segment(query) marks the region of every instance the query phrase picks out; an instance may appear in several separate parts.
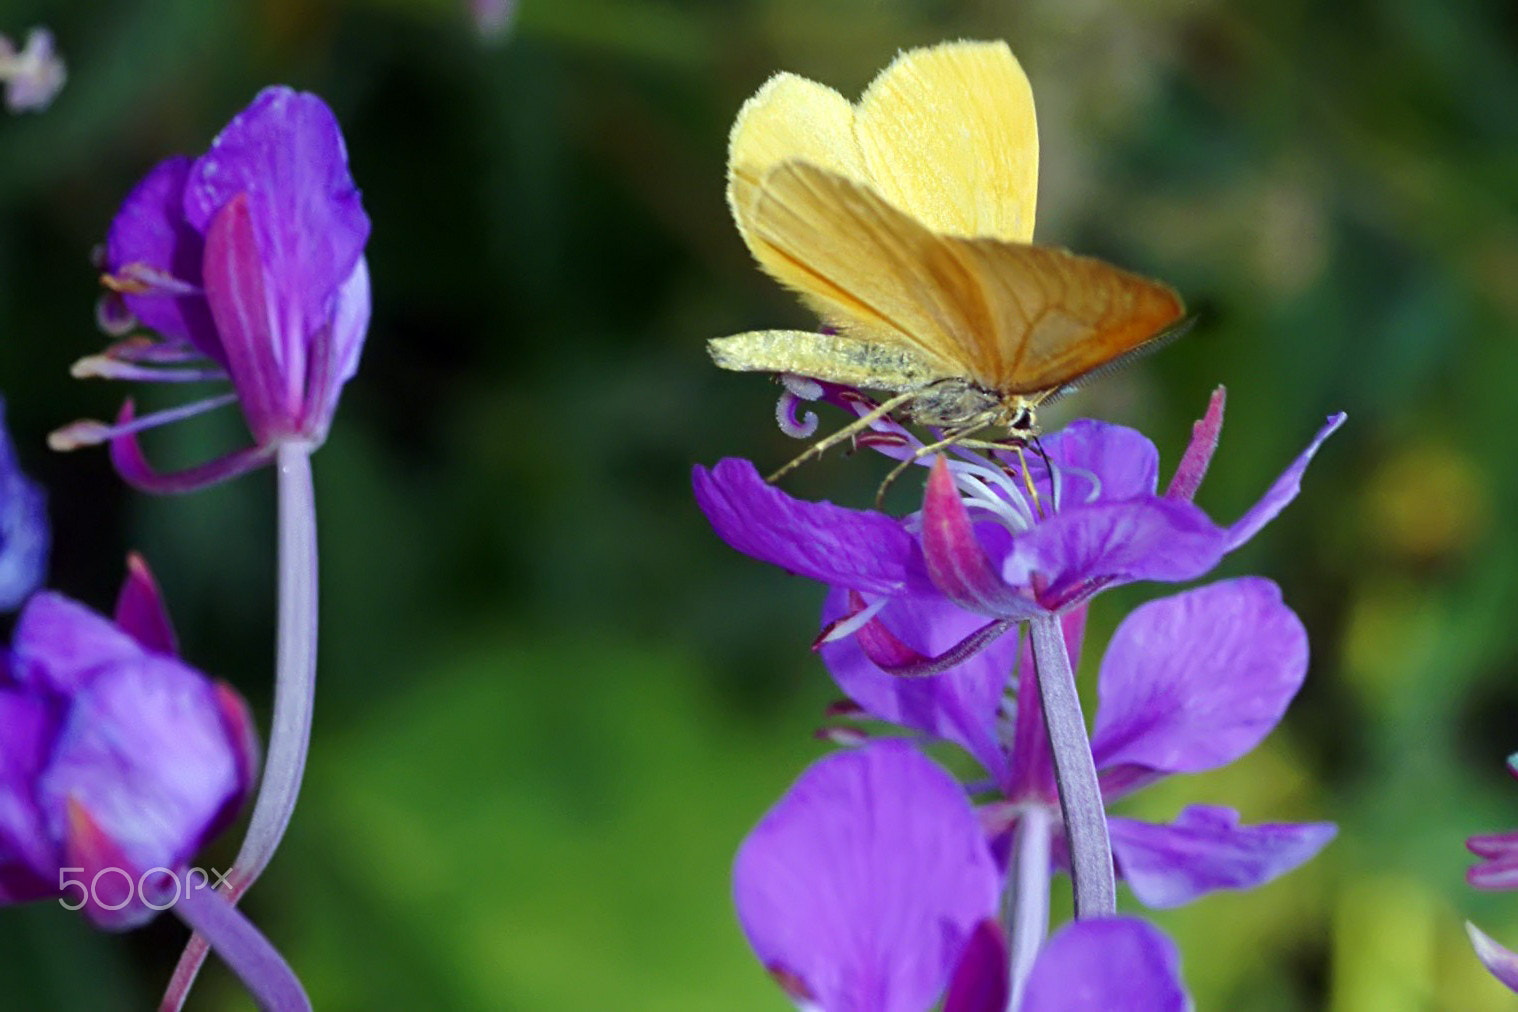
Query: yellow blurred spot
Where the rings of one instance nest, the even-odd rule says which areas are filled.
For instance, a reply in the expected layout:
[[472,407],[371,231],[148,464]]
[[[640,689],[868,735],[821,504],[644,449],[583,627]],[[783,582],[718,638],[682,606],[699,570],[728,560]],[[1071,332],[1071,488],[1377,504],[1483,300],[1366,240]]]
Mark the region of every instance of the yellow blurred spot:
[[1436,937],[1437,903],[1424,887],[1412,879],[1387,875],[1350,880],[1339,894],[1333,921],[1332,958],[1329,1005],[1332,1012],[1383,1012],[1390,1009],[1429,1008],[1436,981]]
[[1373,538],[1386,554],[1404,557],[1411,561],[1434,561],[1466,550],[1483,534],[1489,522],[1490,506],[1487,491],[1473,462],[1453,445],[1426,443],[1407,447],[1388,459],[1372,477],[1367,493],[1366,514]]

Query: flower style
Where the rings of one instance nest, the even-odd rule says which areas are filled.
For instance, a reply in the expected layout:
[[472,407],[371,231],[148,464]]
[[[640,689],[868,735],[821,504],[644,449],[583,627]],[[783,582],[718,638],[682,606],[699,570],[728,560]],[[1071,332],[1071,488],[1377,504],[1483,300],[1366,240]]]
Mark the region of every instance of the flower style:
[[93,924],[112,930],[139,926],[178,899],[188,865],[204,844],[234,819],[253,781],[257,744],[246,705],[229,686],[211,681],[175,656],[173,634],[156,587],[145,565],[133,556],[112,620],[54,592],[35,593],[19,616],[0,693],[0,849],[0,901],[11,903],[56,896],[80,905]]
[[[944,1012],[1001,1012],[1008,1008],[1009,982],[1005,943],[996,922],[1000,881],[984,831],[959,784],[905,741],[883,741],[823,758],[806,771],[744,841],[735,864],[735,899],[744,930],[762,962],[800,1008],[837,1012],[920,1012],[945,995]],[[1017,1008],[1024,1012],[1121,1007],[1174,1010],[1188,1007],[1173,945],[1153,928],[1133,918],[1094,919],[1066,926],[1046,943],[1034,964]],[[1120,1005],[1105,1000],[1121,994]]]
[[14,610],[41,584],[45,576],[50,542],[50,532],[46,512],[46,498],[42,489],[21,472],[10,436],[4,425],[3,415],[4,407],[0,401],[0,611]]
[[[62,450],[109,440],[113,463],[128,483],[151,492],[181,492],[223,480],[270,461],[284,442],[318,446],[324,441],[343,385],[357,369],[370,315],[369,276],[363,252],[370,224],[349,171],[343,138],[331,110],[315,95],[268,87],[216,137],[206,155],[171,158],[156,166],[129,195],[110,226],[105,252],[103,323],[122,334],[137,320],[160,338],[132,337],[75,364],[74,375],[168,382],[228,378],[233,393],[139,418],[128,400],[114,425],[82,420],[53,433],[52,444]],[[159,474],[146,461],[134,435],[142,430],[237,401],[253,438],[253,446],[177,473]]]
[[[1468,838],[1465,846],[1483,860],[1468,870],[1466,879],[1473,887],[1484,890],[1510,890],[1518,888],[1518,829],[1503,833],[1479,835]],[[1518,994],[1518,955],[1504,947],[1471,923],[1467,922],[1467,933],[1480,960],[1497,979],[1511,990]],[[1518,753],[1507,759],[1508,771],[1518,778]]]
[[44,28],[33,28],[28,32],[25,47],[19,51],[8,37],[0,35],[0,82],[4,83],[6,107],[10,112],[43,111],[66,83],[66,69],[64,63],[55,51],[52,33]]
[[[763,482],[749,461],[730,458],[692,473],[696,500],[720,537],[740,551],[849,593],[850,608],[819,639],[824,643],[853,635],[879,666],[900,675],[923,675],[945,670],[1034,615],[1067,612],[1106,588],[1141,580],[1177,582],[1198,578],[1259,531],[1297,495],[1302,475],[1321,443],[1343,422],[1343,414],[1333,416],[1255,505],[1230,526],[1219,526],[1191,502],[1211,459],[1222,425],[1224,393],[1218,389],[1165,493],[1157,492],[1158,455],[1152,443],[1134,429],[1082,419],[1041,441],[1048,463],[1030,454],[1025,475],[999,451],[994,459],[960,451],[933,464],[922,511],[903,518],[795,499]],[[907,649],[889,634],[893,622],[922,623],[906,613],[941,610],[945,603],[964,615],[948,622],[965,634],[932,656]],[[894,455],[911,452],[916,442],[898,425],[879,422],[871,443]]]

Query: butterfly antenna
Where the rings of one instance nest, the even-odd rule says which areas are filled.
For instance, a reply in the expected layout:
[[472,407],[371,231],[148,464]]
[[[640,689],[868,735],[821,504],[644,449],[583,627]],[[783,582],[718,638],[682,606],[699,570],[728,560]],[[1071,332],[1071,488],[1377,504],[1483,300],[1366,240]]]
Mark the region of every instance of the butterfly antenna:
[[792,460],[766,478],[767,483],[773,483],[807,461],[819,456],[833,446],[850,438],[916,397],[916,391],[911,391],[892,397],[846,426],[813,444]]

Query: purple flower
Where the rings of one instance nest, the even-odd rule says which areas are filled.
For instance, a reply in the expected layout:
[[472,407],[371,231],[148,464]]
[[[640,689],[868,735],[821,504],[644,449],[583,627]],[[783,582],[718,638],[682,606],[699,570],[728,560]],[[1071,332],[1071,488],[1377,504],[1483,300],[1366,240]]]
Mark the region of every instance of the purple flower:
[[976,814],[957,781],[905,742],[878,742],[855,751],[830,755],[810,767],[743,842],[735,863],[735,902],[745,932],[762,963],[798,1004],[833,1012],[917,1012],[930,1006],[943,992],[975,926],[996,917],[1001,880]]
[[[1518,829],[1502,833],[1477,835],[1467,839],[1466,847],[1483,860],[1467,871],[1467,882],[1477,889],[1496,891],[1518,889]],[[1491,973],[1511,990],[1518,992],[1518,955],[1505,948],[1467,921],[1468,935],[1479,958]],[[1518,753],[1508,757],[1507,766],[1510,773],[1518,778]]]
[[[804,774],[742,844],[735,866],[735,897],[743,927],[760,959],[799,1007],[834,1012],[921,1012],[944,995],[944,1012],[1003,1012],[1009,1006],[1007,949],[996,920],[1000,878],[987,846],[985,833],[959,784],[905,741],[883,741],[821,759]],[[1033,965],[1019,1009],[1026,1012],[1106,1008],[1182,1009],[1190,1006],[1178,977],[1178,958],[1170,941],[1136,918],[1115,918],[1069,924],[1048,941]]]
[[[900,674],[925,675],[948,669],[1033,614],[1068,612],[1104,589],[1139,580],[1178,582],[1202,577],[1225,555],[1245,543],[1296,496],[1305,469],[1323,440],[1343,422],[1343,414],[1331,416],[1308,447],[1240,519],[1227,527],[1216,524],[1191,502],[1207,467],[1221,427],[1223,395],[1217,391],[1166,493],[1158,493],[1158,453],[1135,429],[1081,420],[1041,441],[1048,464],[1030,452],[1025,475],[1017,458],[999,451],[994,459],[962,452],[937,458],[929,478],[922,511],[903,518],[794,499],[763,482],[749,461],[726,458],[710,471],[697,467],[692,477],[697,501],[719,535],[738,550],[856,595],[836,625],[825,628],[821,643],[855,635],[880,666]],[[935,597],[975,618],[962,639],[925,654],[892,644],[887,631],[900,613],[929,607]],[[899,427],[883,442],[893,453],[911,452]]]
[[4,82],[6,107],[11,113],[46,109],[66,81],[66,67],[55,51],[52,33],[44,28],[33,28],[28,33],[25,47],[18,52],[9,38],[0,34],[0,81]]
[[[135,318],[160,339],[130,338],[75,364],[74,375],[173,382],[226,378],[233,393],[138,419],[129,400],[114,425],[82,421],[53,433],[53,445],[60,450],[110,440],[113,463],[128,482],[147,491],[179,492],[226,479],[269,461],[281,442],[323,443],[343,385],[357,369],[370,314],[369,276],[363,253],[370,226],[347,165],[344,141],[332,111],[315,95],[274,87],[266,89],[217,136],[208,152],[197,158],[175,157],[158,164],[129,195],[110,226],[105,251],[107,298],[102,316],[112,330],[124,332]],[[149,467],[136,441],[135,432],[234,401],[239,403],[254,445],[208,463],[169,475]]]
[[34,594],[19,617],[0,690],[0,900],[13,903],[54,896],[82,909],[97,926],[119,930],[141,925],[178,897],[188,864],[207,841],[234,818],[253,780],[257,746],[246,706],[231,688],[211,681],[175,657],[172,632],[156,587],[144,564],[134,556],[112,621],[57,593]]
[[9,611],[19,606],[41,583],[45,576],[50,540],[44,491],[21,472],[10,436],[3,423],[4,402],[0,402],[0,610]]
[[[1204,772],[1228,764],[1254,748],[1279,721],[1306,676],[1308,647],[1305,631],[1272,582],[1257,577],[1221,581],[1143,605],[1127,617],[1114,634],[1100,665],[1093,749],[1104,801],[1110,803],[1171,774]],[[963,747],[982,763],[1005,802],[998,807],[1008,828],[1031,807],[1043,807],[1058,826],[1059,807],[1030,648],[1010,636],[940,675],[904,679],[879,668],[869,656],[861,635],[824,644],[821,654],[838,685],[866,714]],[[1188,807],[1170,824],[1156,825],[1119,816],[1109,821],[1116,868],[1142,902],[1155,908],[1181,905],[1217,888],[1251,889],[1308,860],[1332,838],[1336,829],[1329,823],[1242,825],[1232,809],[1201,805]],[[914,625],[891,617],[887,631],[913,651],[932,651],[940,640],[955,637],[967,617],[942,601],[911,613]],[[1063,616],[1066,642],[1074,660],[1080,649],[1085,611],[1078,609]],[[847,612],[846,592],[833,590],[824,612],[825,621]],[[1015,660],[1018,679],[1012,713],[1001,708]]]

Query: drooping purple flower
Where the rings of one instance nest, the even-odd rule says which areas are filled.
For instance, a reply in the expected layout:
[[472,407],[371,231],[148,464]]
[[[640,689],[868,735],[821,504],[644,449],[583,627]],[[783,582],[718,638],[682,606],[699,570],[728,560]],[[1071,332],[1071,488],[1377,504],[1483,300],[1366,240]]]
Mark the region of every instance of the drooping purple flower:
[[174,655],[171,627],[147,567],[134,557],[112,621],[57,593],[34,594],[19,617],[0,690],[0,900],[9,903],[58,896],[103,928],[125,929],[144,923],[174,900],[187,882],[186,868],[203,845],[234,818],[252,783],[257,750],[251,720],[242,699],[226,685],[212,682]]
[[[1467,882],[1475,888],[1492,891],[1518,889],[1518,829],[1507,832],[1472,836],[1466,840],[1466,848],[1482,860],[1467,871]],[[1518,992],[1518,956],[1467,921],[1467,932],[1478,957],[1492,974],[1511,990]],[[1507,769],[1518,779],[1518,753],[1507,758]]]
[[[1128,616],[1116,631],[1101,662],[1092,747],[1104,800],[1110,803],[1171,774],[1201,772],[1226,765],[1252,750],[1278,723],[1306,675],[1308,650],[1305,631],[1272,582],[1257,577],[1222,581],[1145,604]],[[939,675],[904,679],[878,667],[859,641],[863,634],[823,645],[821,655],[838,685],[868,715],[965,748],[982,763],[1003,799],[1007,827],[1032,805],[1045,808],[1057,827],[1059,807],[1029,647],[1010,637]],[[1173,822],[1161,826],[1114,815],[1109,821],[1116,868],[1142,902],[1157,908],[1184,904],[1214,889],[1251,889],[1305,862],[1330,841],[1336,829],[1329,823],[1242,825],[1232,809],[1201,805],[1185,808]],[[938,604],[939,614],[918,610],[919,627],[891,618],[889,631],[911,650],[933,650],[934,639],[958,635],[949,604]],[[1083,609],[1066,614],[1063,628],[1071,655],[1078,658],[1083,630]],[[824,622],[847,613],[846,593],[834,590],[824,610]],[[1015,658],[1018,681],[1012,713],[1002,707]]]
[[996,917],[1001,880],[978,819],[958,782],[908,744],[900,741],[873,743],[855,751],[829,755],[807,770],[745,840],[735,861],[734,896],[742,926],[761,962],[800,1006],[834,1012],[921,1012],[942,994],[976,927]]
[[[347,165],[346,149],[335,116],[320,98],[283,87],[267,88],[217,136],[206,155],[171,158],[156,166],[129,195],[111,224],[105,250],[107,301],[101,318],[123,332],[134,318],[159,337],[128,339],[75,364],[74,375],[171,382],[226,378],[233,393],[139,419],[128,400],[114,426],[86,420],[58,430],[51,441],[60,450],[109,440],[113,462],[127,481],[148,491],[174,492],[194,489],[269,462],[282,442],[323,443],[343,385],[357,369],[370,315],[369,279],[364,253],[370,225]],[[135,432],[236,401],[253,437],[253,446],[185,471],[163,475],[150,468],[137,443]]]
[[45,576],[50,543],[50,531],[46,511],[46,497],[41,487],[21,473],[12,441],[4,423],[4,403],[0,400],[0,612],[16,609],[41,583]]
[[[1027,464],[1001,451],[989,458],[962,451],[938,457],[932,468],[922,511],[899,519],[877,512],[797,500],[763,482],[750,462],[727,458],[710,470],[698,467],[692,476],[697,501],[718,534],[735,549],[857,595],[838,625],[824,629],[823,642],[855,635],[883,668],[909,676],[941,672],[1032,615],[1070,611],[1104,589],[1135,581],[1181,582],[1205,575],[1223,556],[1244,544],[1297,495],[1302,474],[1320,445],[1343,421],[1343,414],[1333,416],[1258,502],[1232,525],[1217,525],[1190,501],[1205,472],[1222,423],[1222,390],[1218,390],[1167,492],[1158,492],[1158,454],[1151,442],[1132,428],[1081,420],[1042,440],[1043,456],[1027,453]],[[930,655],[892,645],[888,632],[897,613],[919,609],[934,596],[979,619],[962,640]],[[894,455],[912,452],[905,430],[896,428],[871,441]]]
[[33,28],[28,32],[25,47],[18,51],[10,39],[0,34],[0,80],[4,85],[6,106],[10,112],[43,111],[66,83],[66,70],[63,60],[56,54],[52,33],[44,28]]

